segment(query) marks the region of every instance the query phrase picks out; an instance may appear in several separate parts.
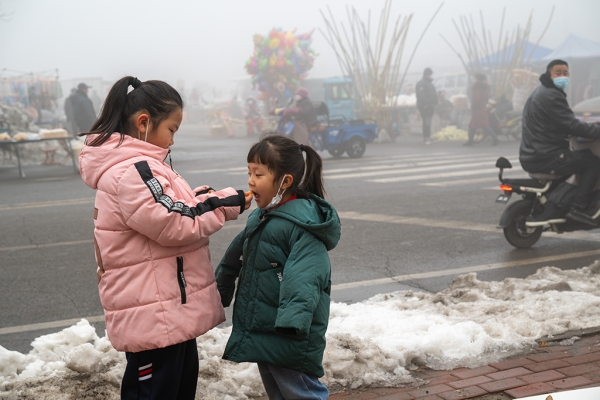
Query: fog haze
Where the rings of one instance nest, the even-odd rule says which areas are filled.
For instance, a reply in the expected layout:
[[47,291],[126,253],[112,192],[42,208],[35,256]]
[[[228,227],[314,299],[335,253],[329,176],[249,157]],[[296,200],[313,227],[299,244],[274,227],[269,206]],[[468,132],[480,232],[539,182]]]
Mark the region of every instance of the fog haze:
[[[252,37],[256,32],[265,35],[274,26],[285,30],[297,29],[298,33],[314,30],[312,47],[319,53],[309,77],[335,76],[341,73],[336,60],[320,29],[326,29],[320,11],[329,6],[338,21],[346,21],[346,6],[354,6],[365,19],[370,8],[372,22],[376,21],[384,4],[383,0],[362,1],[348,0],[267,1],[263,0],[244,1],[126,0],[55,0],[0,0],[0,12],[7,14],[0,23],[0,68],[6,76],[14,71],[35,72],[57,69],[61,80],[85,77],[99,77],[111,81],[125,75],[138,76],[141,80],[160,79],[173,83],[184,81],[187,88],[199,80],[223,89],[231,79],[247,77],[243,64],[253,53]],[[508,11],[504,29],[511,30],[518,24],[525,26],[530,12],[534,9],[532,40],[538,40],[549,17],[552,5],[556,6],[554,17],[540,45],[554,49],[571,33],[600,43],[600,2],[593,0],[575,0],[559,2],[532,0],[479,1],[475,0],[447,0],[426,34],[411,66],[410,71],[420,71],[424,66],[461,65],[459,60],[440,37],[440,32],[459,49],[463,49],[451,21],[462,15],[472,14],[479,30],[479,10],[483,11],[484,19],[493,36],[497,39],[503,7]],[[441,1],[424,0],[420,1],[393,1],[393,16],[414,14],[402,68],[406,66],[408,57],[421,33]]]

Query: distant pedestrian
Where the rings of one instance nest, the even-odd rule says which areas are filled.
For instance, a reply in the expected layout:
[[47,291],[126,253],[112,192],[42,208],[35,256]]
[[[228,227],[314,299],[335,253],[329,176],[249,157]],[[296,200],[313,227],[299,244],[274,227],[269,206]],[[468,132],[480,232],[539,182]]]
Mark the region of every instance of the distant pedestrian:
[[195,399],[199,365],[196,338],[224,321],[225,317],[210,260],[209,237],[221,229],[226,221],[233,220],[250,206],[252,196],[231,188],[216,191],[205,185],[194,189],[165,161],[183,117],[183,102],[176,90],[165,82],[154,80],[142,82],[130,75],[117,81],[108,93],[101,115],[90,133],[79,157],[82,178],[87,185],[96,190],[94,209],[94,243],[96,258],[99,296],[103,306],[109,340],[116,350],[124,351],[127,361],[121,387],[121,400]]
[[436,89],[432,82],[433,81],[432,77],[433,71],[429,68],[425,68],[422,79],[416,84],[416,91],[417,107],[420,113],[423,123],[423,139],[425,144],[431,144],[431,129],[432,119],[435,111],[435,107],[438,103],[438,97]]
[[475,82],[472,87],[471,114],[471,121],[469,125],[468,135],[469,139],[464,145],[467,146],[472,146],[474,143],[474,137],[477,130],[481,129],[485,135],[489,135],[493,141],[492,146],[496,146],[498,143],[498,136],[490,126],[487,106],[490,90],[490,86],[487,82],[487,77],[483,74],[479,73],[475,75]]
[[325,335],[329,319],[331,282],[331,267],[327,252],[336,247],[341,234],[339,218],[334,208],[323,199],[322,160],[316,151],[279,134],[271,134],[264,137],[250,149],[247,157],[249,177],[248,184],[254,195],[258,207],[248,218],[245,229],[237,235],[227,250],[216,271],[216,278],[223,305],[229,307],[235,295],[232,332],[224,351],[223,358],[235,362],[256,362],[269,399],[328,399],[328,388],[318,380],[324,373],[322,361],[326,343]]
[[96,120],[96,113],[92,101],[87,95],[89,86],[84,83],[80,83],[77,88],[77,90],[74,95],[70,96],[74,119],[77,131],[77,133],[88,133]]
[[71,136],[75,136],[79,133],[74,119],[73,105],[72,101],[77,89],[72,88],[69,96],[65,99],[64,104],[64,110],[66,118],[66,129]]

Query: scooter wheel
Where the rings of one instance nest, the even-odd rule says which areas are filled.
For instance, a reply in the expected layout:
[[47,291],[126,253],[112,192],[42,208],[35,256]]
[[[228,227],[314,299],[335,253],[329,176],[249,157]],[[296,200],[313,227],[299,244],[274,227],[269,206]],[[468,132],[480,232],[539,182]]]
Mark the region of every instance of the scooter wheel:
[[531,212],[531,202],[524,202],[513,209],[509,225],[503,229],[506,240],[515,247],[520,248],[529,248],[535,244],[540,238],[544,227],[536,227],[534,228],[525,226],[526,218]]

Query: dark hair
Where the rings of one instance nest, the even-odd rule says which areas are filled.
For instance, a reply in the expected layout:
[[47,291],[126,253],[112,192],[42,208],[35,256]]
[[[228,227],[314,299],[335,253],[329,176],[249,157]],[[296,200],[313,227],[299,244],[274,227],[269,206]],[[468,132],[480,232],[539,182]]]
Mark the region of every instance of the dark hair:
[[566,65],[568,68],[568,64],[566,61],[558,59],[556,59],[552,61],[547,65],[546,72],[548,72],[549,73],[554,66],[559,65]]
[[[290,188],[290,192],[300,198],[308,198],[310,193],[323,198],[325,194],[322,175],[322,160],[318,153],[311,147],[306,145],[300,145],[292,139],[278,133],[272,132],[267,132],[262,135],[259,141],[250,148],[247,158],[247,162],[257,163],[266,165],[270,171],[274,174],[276,182],[287,173],[293,176],[293,182]],[[306,161],[305,161],[301,151],[306,152]]]
[[[156,126],[173,112],[178,109],[183,109],[183,100],[177,91],[168,84],[162,81],[154,80],[143,82],[132,76],[126,76],[115,83],[110,90],[106,98],[100,115],[88,133],[82,133],[78,136],[93,134],[100,134],[88,145],[93,146],[99,146],[106,142],[113,133],[117,132],[121,134],[120,144],[125,136],[131,129],[130,116],[141,110],[148,113],[153,126]],[[128,93],[129,86],[133,86],[133,90]]]
[[432,69],[428,67],[424,69],[423,76],[431,76],[433,73]]

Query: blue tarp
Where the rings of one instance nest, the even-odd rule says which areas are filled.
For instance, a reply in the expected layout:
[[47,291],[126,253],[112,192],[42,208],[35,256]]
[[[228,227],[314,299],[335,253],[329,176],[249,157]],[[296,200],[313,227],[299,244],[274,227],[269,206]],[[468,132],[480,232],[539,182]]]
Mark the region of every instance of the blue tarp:
[[562,59],[566,61],[576,59],[600,57],[600,44],[578,36],[570,34],[564,42],[553,51],[542,58],[541,61],[550,61],[556,59]]
[[[488,58],[493,66],[506,62],[512,58],[515,50],[515,44],[512,44],[504,49],[492,54],[488,57],[485,57],[479,60],[479,65],[484,68],[489,66],[488,63]],[[552,50],[541,46],[535,46],[535,44],[530,42],[526,42],[523,58],[524,63],[538,60],[553,52]]]

